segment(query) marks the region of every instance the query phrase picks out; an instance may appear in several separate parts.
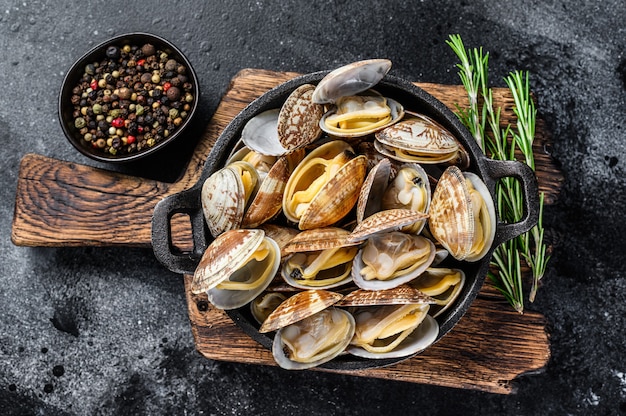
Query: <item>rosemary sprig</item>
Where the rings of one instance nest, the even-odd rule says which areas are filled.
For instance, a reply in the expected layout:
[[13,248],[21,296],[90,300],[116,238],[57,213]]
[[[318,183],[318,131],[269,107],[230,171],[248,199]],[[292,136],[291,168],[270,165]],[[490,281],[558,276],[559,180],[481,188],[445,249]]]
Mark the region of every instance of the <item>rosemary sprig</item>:
[[[519,149],[528,165],[534,170],[535,166],[532,148],[535,132],[536,111],[533,100],[530,96],[529,74],[517,71],[504,78],[514,98],[514,111],[517,117],[516,129],[508,125],[502,129],[500,125],[501,108],[494,108],[493,92],[488,85],[488,53],[483,53],[482,48],[466,50],[460,35],[450,35],[450,39],[446,41],[461,61],[457,66],[461,80],[467,92],[470,106],[466,111],[457,106],[457,116],[468,128],[486,154],[495,159],[502,160],[516,160],[516,150]],[[522,313],[524,308],[521,261],[521,257],[532,271],[533,281],[528,300],[534,301],[539,283],[545,272],[549,258],[543,239],[544,233],[542,221],[544,193],[540,197],[539,223],[530,231],[497,247],[493,256],[489,277],[497,288],[517,312]],[[501,219],[506,222],[514,222],[519,220],[523,213],[523,196],[520,183],[512,178],[508,177],[500,180],[496,187],[496,202]]]

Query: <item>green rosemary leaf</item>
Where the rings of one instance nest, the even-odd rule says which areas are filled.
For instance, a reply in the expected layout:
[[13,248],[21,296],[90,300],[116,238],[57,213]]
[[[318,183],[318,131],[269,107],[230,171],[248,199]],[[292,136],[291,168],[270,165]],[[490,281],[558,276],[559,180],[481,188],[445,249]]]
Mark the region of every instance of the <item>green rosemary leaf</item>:
[[[459,34],[451,35],[446,42],[461,61],[456,66],[459,70],[460,79],[468,95],[469,107],[464,109],[457,105],[457,115],[462,123],[466,126],[486,154],[495,159],[502,160],[516,160],[516,151],[520,151],[528,165],[534,170],[535,166],[532,148],[535,134],[536,110],[530,92],[529,72],[513,71],[504,79],[514,99],[514,110],[517,120],[516,127],[509,126],[501,127],[501,108],[495,108],[493,100],[493,92],[488,84],[488,65],[489,53],[483,53],[482,48],[466,49]],[[533,276],[533,282],[530,292],[529,301],[534,301],[538,285],[545,272],[549,258],[543,239],[544,235],[542,222],[543,193],[540,197],[539,223],[530,231],[495,248],[492,260],[492,270],[488,273],[488,277],[516,311],[523,313],[524,306],[521,261],[523,260],[531,269]],[[510,223],[518,221],[522,218],[524,196],[519,182],[513,178],[506,177],[496,183],[496,204],[501,220]],[[482,99],[482,108],[478,105]]]

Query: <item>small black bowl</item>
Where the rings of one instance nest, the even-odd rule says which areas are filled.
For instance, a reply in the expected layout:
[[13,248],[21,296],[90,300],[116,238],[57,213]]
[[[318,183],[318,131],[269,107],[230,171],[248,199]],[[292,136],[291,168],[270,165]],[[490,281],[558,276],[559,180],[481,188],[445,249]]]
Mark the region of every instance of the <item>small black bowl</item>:
[[[195,72],[190,62],[180,50],[170,42],[158,36],[152,34],[135,32],[116,36],[99,44],[87,52],[72,65],[64,78],[59,96],[58,111],[60,123],[65,134],[70,143],[80,152],[87,157],[101,162],[116,163],[124,163],[141,159],[156,152],[179,138],[191,123],[198,107],[200,93],[198,80]],[[93,147],[88,141],[84,140],[75,125],[75,120],[73,116],[74,106],[71,101],[73,90],[82,78],[86,65],[101,61],[106,58],[107,47],[114,46],[121,48],[125,45],[134,45],[140,47],[145,44],[152,44],[159,51],[166,52],[168,56],[186,67],[187,82],[191,83],[192,87],[193,101],[190,103],[191,107],[183,121],[172,133],[152,146],[131,153],[115,154],[107,153],[101,149]]]

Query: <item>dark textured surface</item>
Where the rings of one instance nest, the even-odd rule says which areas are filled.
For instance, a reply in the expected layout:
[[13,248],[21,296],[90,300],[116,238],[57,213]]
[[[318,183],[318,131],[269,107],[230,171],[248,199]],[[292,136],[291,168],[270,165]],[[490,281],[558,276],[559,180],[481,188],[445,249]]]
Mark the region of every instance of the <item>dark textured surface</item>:
[[[626,111],[625,7],[622,1],[478,2],[437,1],[405,2],[238,2],[128,2],[112,0],[105,3],[3,1],[0,5],[0,133],[2,140],[0,203],[1,250],[0,275],[0,409],[11,414],[332,414],[406,413],[409,408],[432,414],[626,414],[626,346],[624,342],[626,287],[624,278],[625,226],[623,221]],[[517,394],[507,396],[395,382],[213,362],[196,354],[186,313],[182,278],[163,269],[148,249],[62,249],[14,247],[9,239],[19,160],[28,151],[91,165],[66,142],[56,117],[57,94],[65,72],[82,53],[107,37],[131,31],[147,31],[163,36],[181,48],[197,69],[202,89],[200,128],[208,121],[232,77],[244,67],[307,72],[329,69],[362,58],[383,57],[393,60],[392,74],[417,81],[457,84],[456,58],[444,41],[450,33],[460,33],[468,46],[483,46],[490,54],[491,84],[503,87],[502,77],[514,69],[530,69],[539,111],[554,138],[551,152],[567,177],[557,204],[546,209],[545,222],[555,253],[535,303],[526,306],[547,316],[552,344],[552,358],[544,373],[519,378]],[[173,181],[184,165],[185,148],[166,169],[148,169],[162,160],[143,165],[142,175]],[[128,173],[139,173],[140,167],[121,167]]]

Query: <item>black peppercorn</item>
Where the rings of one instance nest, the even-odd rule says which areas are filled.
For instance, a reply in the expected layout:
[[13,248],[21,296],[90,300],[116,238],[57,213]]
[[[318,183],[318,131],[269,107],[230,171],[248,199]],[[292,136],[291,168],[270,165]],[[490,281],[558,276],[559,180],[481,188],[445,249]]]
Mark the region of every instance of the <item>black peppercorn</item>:
[[156,52],[156,48],[151,44],[146,44],[142,46],[141,50],[144,56],[148,57],[154,55]]

